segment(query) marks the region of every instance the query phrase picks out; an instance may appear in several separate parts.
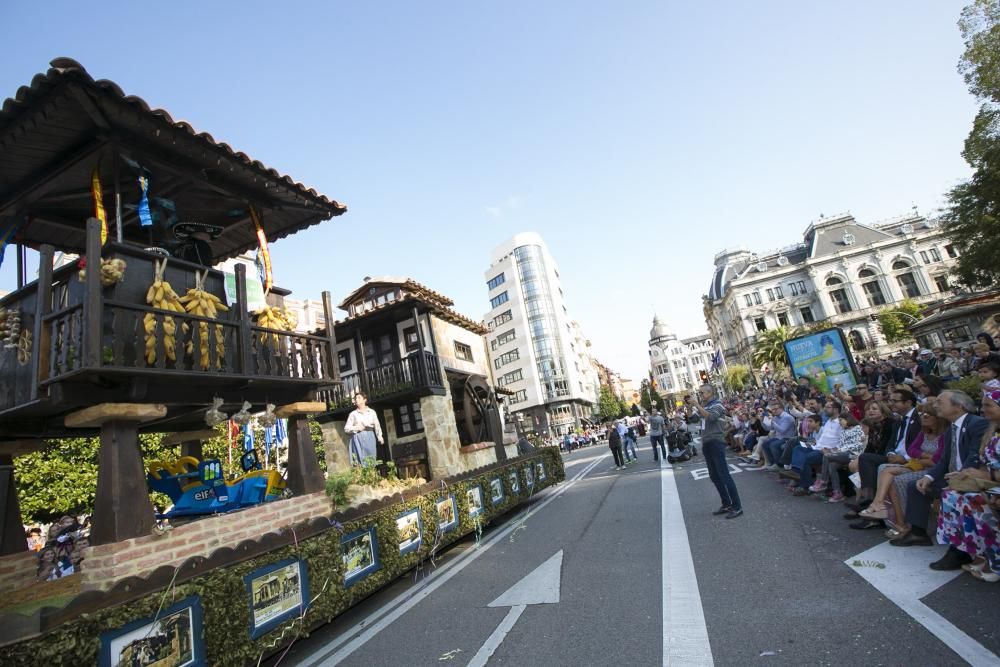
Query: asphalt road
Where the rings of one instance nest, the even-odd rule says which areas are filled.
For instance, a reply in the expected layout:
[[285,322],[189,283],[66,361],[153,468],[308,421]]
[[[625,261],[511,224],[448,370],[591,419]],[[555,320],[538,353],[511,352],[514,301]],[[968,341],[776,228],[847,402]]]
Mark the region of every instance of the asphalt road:
[[[480,539],[466,538],[420,572],[409,575],[291,647],[280,665],[660,665],[664,664],[929,665],[1000,664],[999,590],[965,576],[927,583],[927,565],[941,550],[887,549],[879,531],[851,531],[841,516],[844,507],[809,498],[793,498],[765,472],[735,472],[746,514],[732,521],[710,515],[720,504],[700,457],[677,467],[655,465],[645,438],[641,441],[640,462],[616,472],[606,447],[592,446],[566,456],[567,480],[487,528]],[[887,574],[900,577],[889,599],[876,585]],[[894,601],[916,581],[925,587],[910,600]],[[488,606],[509,591],[506,602],[524,602],[525,607]],[[661,507],[682,508],[682,517],[661,515]],[[904,550],[916,564],[902,565],[896,560]],[[663,493],[677,500],[678,504],[664,504]],[[692,562],[695,577],[683,575]]]

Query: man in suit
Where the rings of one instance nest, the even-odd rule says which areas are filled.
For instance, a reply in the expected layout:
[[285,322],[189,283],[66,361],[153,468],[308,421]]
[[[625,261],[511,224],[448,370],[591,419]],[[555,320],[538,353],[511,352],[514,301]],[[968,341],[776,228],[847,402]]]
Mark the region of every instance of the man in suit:
[[[893,450],[884,455],[870,452],[862,453],[858,460],[858,469],[861,480],[861,486],[856,503],[848,504],[849,508],[856,511],[863,509],[870,503],[875,494],[879,467],[886,463],[904,464],[908,458],[906,451],[920,433],[921,427],[920,418],[915,409],[916,401],[915,396],[905,384],[894,388],[889,393],[891,407],[897,418],[894,422]],[[868,519],[851,526],[861,529],[880,527],[881,521]]]
[[[922,477],[907,486],[906,520],[911,526],[910,532],[891,541],[892,546],[929,546],[934,543],[926,531],[931,503],[937,498],[947,483],[946,475],[961,469],[980,466],[979,452],[982,440],[989,424],[988,420],[970,413],[975,409],[974,401],[963,392],[951,390],[942,391],[936,401],[939,415],[951,423],[944,435],[945,443],[939,462]],[[931,564],[932,569],[941,570],[956,569],[971,560],[967,554],[951,547],[942,559]]]

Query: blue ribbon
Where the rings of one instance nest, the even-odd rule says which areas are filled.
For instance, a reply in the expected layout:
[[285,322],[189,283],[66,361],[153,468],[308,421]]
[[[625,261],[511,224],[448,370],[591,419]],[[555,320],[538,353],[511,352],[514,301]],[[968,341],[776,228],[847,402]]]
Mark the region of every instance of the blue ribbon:
[[146,227],[152,226],[153,222],[150,210],[147,194],[149,183],[148,177],[140,176],[139,179],[140,193],[140,197],[137,210],[141,226]]
[[2,266],[4,256],[6,248],[12,240],[21,226],[23,219],[15,217],[9,219],[6,225],[0,228],[0,266]]

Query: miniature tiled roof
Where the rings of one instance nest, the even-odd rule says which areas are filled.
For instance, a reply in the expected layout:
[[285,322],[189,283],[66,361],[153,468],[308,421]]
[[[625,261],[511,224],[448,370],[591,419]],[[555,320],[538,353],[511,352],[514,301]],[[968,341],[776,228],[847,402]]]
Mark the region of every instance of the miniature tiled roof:
[[454,302],[444,295],[410,278],[385,276],[366,280],[364,284],[350,293],[337,307],[347,311],[348,306],[362,297],[364,292],[379,286],[399,286],[403,292],[402,298],[373,305],[362,313],[348,316],[342,322],[353,322],[394,306],[410,301],[417,301],[429,306],[434,313],[443,319],[480,335],[489,334],[489,329],[484,323],[475,321],[459,313],[452,308]]
[[[220,141],[134,95],[126,95],[114,81],[96,80],[75,60],[61,57],[51,61],[51,69],[36,76],[0,106],[0,217],[26,210],[32,222],[18,236],[27,246],[50,242],[60,249],[79,250],[83,245],[83,220],[89,205],[89,171],[100,165],[104,190],[110,190],[112,153],[132,154],[141,166],[158,162],[163,173],[170,167],[179,214],[225,227],[223,234],[211,243],[215,261],[238,255],[258,245],[245,205],[251,203],[263,211],[262,223],[269,240],[276,240],[345,212],[346,207]],[[55,187],[38,187],[42,176],[54,182]],[[150,198],[167,178],[150,184]],[[113,205],[105,192],[105,206],[113,219]],[[46,199],[50,190],[62,191],[59,199]],[[79,197],[65,194],[72,190],[81,190]],[[125,224],[128,233],[139,232]]]

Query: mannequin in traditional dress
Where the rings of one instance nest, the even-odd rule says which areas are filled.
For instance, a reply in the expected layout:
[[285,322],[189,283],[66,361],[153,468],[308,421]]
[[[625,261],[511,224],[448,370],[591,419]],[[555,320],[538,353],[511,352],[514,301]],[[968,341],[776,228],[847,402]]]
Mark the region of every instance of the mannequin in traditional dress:
[[364,464],[366,458],[377,459],[376,446],[383,443],[383,435],[376,411],[367,406],[367,396],[359,391],[354,398],[356,409],[349,414],[345,427],[346,433],[350,435],[350,443],[349,447],[352,463],[359,466]]

